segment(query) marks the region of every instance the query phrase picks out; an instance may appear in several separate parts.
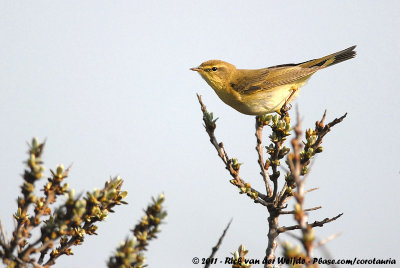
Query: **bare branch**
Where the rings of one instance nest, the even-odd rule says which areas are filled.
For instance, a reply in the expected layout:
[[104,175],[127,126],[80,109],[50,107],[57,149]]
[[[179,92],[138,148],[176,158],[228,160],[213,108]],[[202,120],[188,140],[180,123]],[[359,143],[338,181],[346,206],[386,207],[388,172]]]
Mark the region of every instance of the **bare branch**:
[[273,203],[262,200],[264,199],[259,198],[255,200],[254,199],[254,203],[259,203],[266,207],[273,205]]
[[45,268],[45,267],[35,262],[32,263],[32,264],[34,268]]
[[343,121],[343,120],[347,115],[347,113],[344,114],[344,115],[338,118],[336,118],[331,122],[326,125],[330,127],[328,128],[330,128],[339,123]]
[[[325,218],[324,220],[320,221],[316,221],[308,225],[312,227],[321,227],[325,224],[333,221],[337,219],[343,215],[343,213],[340,213],[340,214],[332,218]],[[287,227],[283,226],[279,228],[278,229],[278,233],[281,233],[289,231],[298,229],[302,229],[303,228],[299,225],[292,225],[294,226],[289,226]]]
[[[346,112],[342,117],[336,118],[328,124],[324,125],[324,119],[325,121],[327,111],[325,110],[324,114],[321,120],[320,121],[316,121],[315,126],[314,134],[318,136],[317,137],[316,141],[311,145],[311,148],[315,151],[319,148],[322,142],[325,135],[330,131],[332,127],[341,122],[346,118],[347,114]],[[309,160],[305,159],[301,162],[305,163]]]
[[302,239],[302,238],[298,236],[291,232],[286,232],[285,234],[299,241],[303,240]]
[[343,233],[339,232],[341,233],[334,234],[320,241],[313,246],[316,248],[324,245],[330,241],[334,240],[335,239],[341,235]]
[[265,207],[266,205],[267,196],[263,194],[251,187],[249,183],[247,183],[239,176],[239,172],[240,164],[234,166],[233,159],[229,158],[227,153],[224,148],[223,143],[218,143],[218,142],[214,134],[214,131],[216,127],[215,123],[216,119],[214,120],[211,114],[207,111],[206,107],[203,103],[200,95],[197,93],[198,100],[201,106],[201,109],[203,113],[203,120],[205,124],[204,126],[209,136],[211,142],[217,151],[218,155],[224,163],[226,168],[229,172],[233,179],[231,183],[238,187],[242,193],[246,193],[250,197],[258,203],[263,204]]
[[[265,185],[266,194],[262,194],[254,189],[239,176],[240,163],[234,158],[229,158],[222,142],[218,142],[214,134],[216,127],[216,119],[213,118],[213,114],[208,112],[199,94],[197,95],[203,114],[204,126],[212,144],[232,177],[231,183],[238,187],[241,193],[245,193],[257,203],[264,205],[268,210],[268,243],[266,251],[266,260],[275,260],[275,253],[277,246],[277,238],[280,233],[298,229],[302,232],[301,238],[295,236],[303,245],[306,252],[304,256],[308,259],[312,258],[312,252],[315,247],[315,237],[312,228],[321,226],[339,218],[342,214],[335,217],[308,223],[308,212],[321,209],[321,206],[304,209],[305,194],[318,189],[314,188],[306,190],[305,184],[315,159],[315,155],[323,151],[321,144],[324,137],[330,130],[330,128],[339,123],[345,118],[346,114],[325,125],[326,110],[320,121],[316,122],[315,129],[308,129],[305,133],[305,141],[301,141],[303,134],[299,112],[297,108],[297,123],[292,129],[290,123],[291,119],[288,114],[280,117],[276,115],[267,115],[257,116],[255,125],[256,147],[260,172]],[[279,227],[278,221],[279,215],[292,214],[298,224],[286,227]],[[263,128],[268,125],[272,129],[272,133],[269,137],[271,143],[263,149]],[[297,200],[293,211],[282,211],[287,207],[287,203],[292,196]],[[294,132],[295,137],[291,140],[292,150],[283,145],[290,133]],[[282,169],[286,174],[282,189],[278,189],[278,181]],[[289,169],[282,168],[281,161],[285,156]],[[217,249],[213,248],[212,256]],[[266,160],[264,154],[268,155]]]
[[[222,243],[223,240],[225,236],[227,231],[229,228],[231,224],[233,219],[231,219],[228,224],[224,230],[217,243],[212,249],[212,252],[208,259],[212,259],[215,255],[219,248]],[[211,263],[209,261],[204,267],[204,268],[208,268],[209,267]]]
[[7,239],[4,228],[1,222],[1,218],[0,220],[0,242],[3,248],[6,247],[7,242],[6,241]]
[[310,189],[305,191],[305,193],[307,193],[320,189],[317,187],[313,188]]
[[268,167],[265,166],[265,163],[263,157],[263,153],[262,134],[264,125],[258,117],[256,117],[256,134],[257,141],[256,150],[258,154],[258,162],[261,170],[260,174],[262,175],[265,185],[267,194],[268,197],[272,196],[272,191],[271,186],[268,181],[270,178],[267,171]]
[[[319,207],[308,208],[310,209],[304,209],[304,211],[310,211],[317,210],[322,208],[322,206],[317,206]],[[293,210],[294,211],[281,211],[280,214],[293,214],[297,213]]]
[[[283,204],[288,202],[293,196],[286,196],[284,195],[287,188],[287,184],[285,181],[285,184],[282,190],[278,196],[279,196],[278,198],[279,204]],[[316,187],[304,191],[304,194],[306,194],[308,193],[319,189],[320,188]]]

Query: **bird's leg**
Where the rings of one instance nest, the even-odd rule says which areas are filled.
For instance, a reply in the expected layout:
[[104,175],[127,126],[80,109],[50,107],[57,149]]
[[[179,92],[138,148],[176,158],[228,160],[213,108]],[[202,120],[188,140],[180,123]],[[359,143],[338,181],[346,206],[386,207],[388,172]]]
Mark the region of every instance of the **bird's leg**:
[[291,108],[292,107],[290,103],[291,102],[293,97],[295,93],[298,89],[298,87],[296,86],[292,86],[290,90],[292,91],[290,95],[286,100],[282,107],[281,108],[279,112],[280,115],[281,113],[282,118],[288,116],[288,113],[287,113]]

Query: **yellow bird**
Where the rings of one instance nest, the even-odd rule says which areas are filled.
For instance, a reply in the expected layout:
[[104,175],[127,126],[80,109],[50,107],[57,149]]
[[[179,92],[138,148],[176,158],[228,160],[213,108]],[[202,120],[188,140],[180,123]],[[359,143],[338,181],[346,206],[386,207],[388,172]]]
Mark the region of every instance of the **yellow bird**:
[[243,114],[252,115],[262,115],[274,112],[282,113],[286,113],[286,105],[292,101],[299,93],[299,88],[305,85],[307,80],[316,72],[327,67],[355,57],[356,53],[354,50],[357,46],[353,46],[346,49],[321,58],[311,60],[296,64],[289,64],[279,65],[261,69],[238,69],[232,64],[219,60],[211,60],[204,62],[199,66],[190,70],[198,72],[207,83],[211,86],[222,101]]

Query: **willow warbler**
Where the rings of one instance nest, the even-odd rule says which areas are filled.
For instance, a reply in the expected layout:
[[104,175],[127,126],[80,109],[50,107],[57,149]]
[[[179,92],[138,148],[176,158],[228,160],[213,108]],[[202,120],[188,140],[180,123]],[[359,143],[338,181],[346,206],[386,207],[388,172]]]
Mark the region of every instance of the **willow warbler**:
[[232,64],[219,60],[211,60],[204,62],[199,66],[190,70],[198,72],[207,83],[211,86],[222,101],[243,114],[252,115],[261,115],[276,112],[281,113],[286,107],[299,93],[299,88],[305,85],[307,80],[316,72],[327,67],[355,57],[356,53],[354,50],[356,46],[353,46],[346,49],[321,58],[311,60],[296,64],[289,64],[279,65],[261,69],[238,69]]

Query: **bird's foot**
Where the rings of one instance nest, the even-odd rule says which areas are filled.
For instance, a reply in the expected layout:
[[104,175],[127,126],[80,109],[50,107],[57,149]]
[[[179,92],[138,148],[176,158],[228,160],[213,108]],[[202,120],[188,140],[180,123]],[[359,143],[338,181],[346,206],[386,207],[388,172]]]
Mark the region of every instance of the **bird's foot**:
[[288,112],[292,107],[293,106],[289,103],[287,104],[286,102],[279,111],[279,112],[277,113],[281,115],[281,119],[283,119],[285,117],[289,116]]

